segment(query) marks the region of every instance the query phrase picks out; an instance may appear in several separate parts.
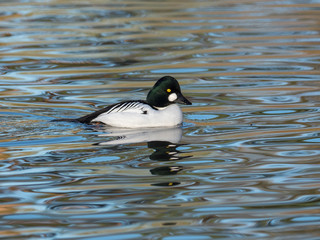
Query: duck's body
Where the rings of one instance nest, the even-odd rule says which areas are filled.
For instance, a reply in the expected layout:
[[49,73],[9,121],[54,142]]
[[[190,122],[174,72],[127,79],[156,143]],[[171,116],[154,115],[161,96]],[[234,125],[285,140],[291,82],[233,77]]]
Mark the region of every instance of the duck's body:
[[90,124],[97,122],[103,123],[107,125],[115,127],[134,128],[156,127],[173,126],[177,126],[182,124],[183,116],[181,109],[175,102],[178,102],[190,105],[191,103],[182,95],[178,81],[169,75],[158,80],[157,82],[148,94],[146,101],[140,100],[126,101],[111,105],[88,115],[75,119],[58,119],[58,121],[70,121]]
[[[178,105],[174,104],[168,106],[162,109],[158,109],[154,108],[147,103],[143,103],[139,101],[131,101],[129,102],[123,102],[114,108],[99,115],[91,120],[90,123],[96,122],[100,122],[111,126],[118,127],[138,128],[141,127],[151,127],[172,126],[176,126],[181,124],[183,119],[182,112]],[[133,106],[126,107],[129,105]]]

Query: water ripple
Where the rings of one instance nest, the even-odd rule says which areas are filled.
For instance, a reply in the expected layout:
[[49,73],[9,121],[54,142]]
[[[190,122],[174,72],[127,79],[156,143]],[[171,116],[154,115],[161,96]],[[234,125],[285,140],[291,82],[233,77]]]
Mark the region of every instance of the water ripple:
[[[142,239],[146,238],[171,240],[220,238],[227,239],[316,239],[319,234],[319,105],[319,3],[315,1],[219,1],[103,1],[99,0],[68,3],[59,1],[37,2],[15,0],[0,3],[0,48],[3,56],[0,60],[0,160],[0,191],[1,237],[13,239]],[[192,100],[193,106],[183,107],[185,122],[179,129],[132,131],[69,123],[51,123],[51,119],[59,117],[78,117],[119,101],[144,98],[156,79],[169,74],[177,78],[185,95]]]

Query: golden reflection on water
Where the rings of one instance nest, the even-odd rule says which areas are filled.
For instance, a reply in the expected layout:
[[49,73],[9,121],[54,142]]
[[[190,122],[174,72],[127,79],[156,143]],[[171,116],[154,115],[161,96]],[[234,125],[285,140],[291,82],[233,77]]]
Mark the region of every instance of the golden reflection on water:
[[[319,75],[320,3],[314,0],[302,1],[225,0],[221,1],[83,1],[22,1],[0,2],[0,45],[2,56],[0,60],[0,160],[1,195],[0,200],[1,227],[0,235],[14,239],[28,238],[59,239],[97,238],[110,239],[141,239],[148,238],[171,240],[184,238],[203,239],[221,238],[228,239],[269,239],[274,238],[313,239],[319,237],[319,123]],[[123,131],[114,133],[112,129],[69,123],[51,123],[52,119],[60,117],[77,117],[118,101],[145,98],[154,81],[164,75],[172,75],[179,80],[183,93],[193,102],[193,106],[182,106],[185,120],[179,135],[162,137],[154,131]]]

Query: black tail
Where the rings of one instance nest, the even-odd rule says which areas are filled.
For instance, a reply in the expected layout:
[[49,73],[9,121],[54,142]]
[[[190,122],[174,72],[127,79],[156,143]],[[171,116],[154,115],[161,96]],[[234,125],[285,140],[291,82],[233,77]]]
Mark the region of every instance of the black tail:
[[87,115],[79,118],[73,119],[64,118],[60,119],[54,119],[50,121],[52,122],[70,122],[79,123],[90,124],[90,123],[92,119],[91,115]]
[[90,114],[86,115],[85,116],[74,119],[55,119],[51,121],[55,122],[59,122],[61,121],[68,122],[75,122],[79,123],[90,124],[92,120],[96,118],[96,117],[102,113],[103,113],[107,111],[111,108],[115,106],[117,104],[115,104],[99,110]]
[[81,122],[77,119],[54,119],[50,121],[53,122],[76,122],[78,123]]

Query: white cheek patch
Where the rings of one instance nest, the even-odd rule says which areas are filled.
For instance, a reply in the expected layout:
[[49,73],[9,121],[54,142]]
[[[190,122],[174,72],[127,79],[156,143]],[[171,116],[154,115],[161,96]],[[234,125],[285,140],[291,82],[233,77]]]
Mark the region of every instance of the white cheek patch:
[[174,102],[177,98],[177,97],[176,93],[172,93],[168,96],[168,100],[171,102]]

